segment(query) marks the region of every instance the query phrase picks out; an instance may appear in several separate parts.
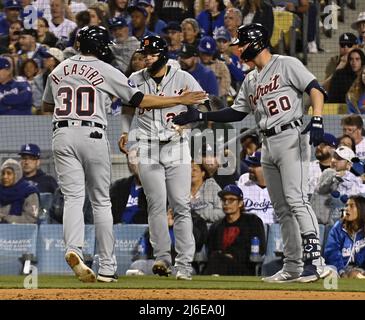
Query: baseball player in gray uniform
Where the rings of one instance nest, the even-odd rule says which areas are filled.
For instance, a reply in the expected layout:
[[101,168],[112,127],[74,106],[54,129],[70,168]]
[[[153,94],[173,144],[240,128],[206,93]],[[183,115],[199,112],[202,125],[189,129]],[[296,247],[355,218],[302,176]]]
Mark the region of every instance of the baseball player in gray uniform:
[[[151,95],[145,95],[119,71],[109,64],[112,59],[109,36],[107,31],[104,27],[91,26],[82,28],[79,32],[76,41],[81,53],[63,62],[49,75],[43,98],[43,111],[53,112],[53,121],[54,129],[52,147],[58,179],[65,198],[64,209],[64,234],[66,249],[65,259],[81,281],[86,282],[93,282],[97,280],[103,282],[115,282],[116,263],[113,257],[114,241],[110,197],[109,199],[110,171],[109,145],[105,131],[107,123],[106,118],[106,110],[110,105],[113,96],[119,97],[125,104],[144,110],[145,107],[158,108],[174,105],[197,103],[206,97],[204,92],[190,92],[184,91],[180,96],[168,97],[158,97]],[[82,208],[85,196],[85,186],[87,189],[93,209],[99,260],[98,277],[83,261],[82,249],[84,242],[84,224]]]
[[[180,125],[197,120],[208,120],[221,122],[240,121],[248,114],[252,112],[263,137],[261,162],[270,197],[281,227],[284,249],[284,265],[282,269],[272,276],[262,279],[267,282],[311,282],[327,276],[331,273],[331,269],[325,265],[321,253],[321,249],[318,236],[319,231],[317,219],[308,201],[307,195],[308,179],[308,171],[310,156],[310,144],[317,145],[323,140],[323,131],[322,114],[325,92],[320,86],[315,78],[303,65],[298,59],[286,56],[272,55],[268,49],[269,41],[267,30],[261,24],[250,24],[238,28],[238,38],[230,45],[238,45],[241,52],[241,58],[245,61],[252,61],[256,66],[255,70],[247,75],[234,102],[233,106],[217,112],[201,113],[195,109],[189,108],[188,112],[174,118],[173,122]],[[305,91],[309,94],[312,102],[313,110],[313,118],[303,131],[302,127],[302,96]]]
[[[192,231],[192,222],[190,210],[191,170],[191,158],[187,136],[182,136],[171,121],[173,117],[187,110],[186,105],[181,104],[170,108],[158,110],[136,110],[131,131],[135,129],[139,150],[139,169],[140,177],[148,203],[148,217],[150,238],[156,260],[151,271],[161,276],[168,276],[171,272],[171,244],[166,217],[167,207],[166,199],[174,214],[175,249],[177,253],[175,260],[176,278],[183,280],[190,280],[192,272],[191,264],[195,253],[195,243]],[[145,36],[141,42],[141,47],[138,51],[145,55],[146,68],[132,74],[130,78],[142,92],[155,95],[176,95],[186,87],[193,91],[202,91],[200,85],[189,73],[175,68],[166,64],[168,59],[167,55],[168,49],[167,43],[159,36]]]

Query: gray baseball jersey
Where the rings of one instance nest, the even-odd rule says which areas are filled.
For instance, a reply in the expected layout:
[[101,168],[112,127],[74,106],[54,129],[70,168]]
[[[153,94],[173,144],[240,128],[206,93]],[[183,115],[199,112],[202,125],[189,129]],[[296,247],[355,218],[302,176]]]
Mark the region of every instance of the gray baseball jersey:
[[[137,128],[137,140],[139,140],[139,174],[146,195],[148,207],[148,219],[150,230],[150,238],[156,260],[162,260],[171,265],[171,255],[170,251],[171,245],[166,216],[167,200],[174,213],[175,249],[177,253],[175,264],[177,270],[182,269],[192,271],[191,263],[193,259],[195,250],[195,243],[192,231],[192,223],[190,209],[191,167],[191,160],[189,146],[186,139],[180,142],[180,136],[174,128],[171,120],[176,115],[187,110],[186,105],[178,105],[160,110],[142,110],[136,109],[133,125]],[[169,70],[158,86],[145,69],[132,74],[130,78],[143,93],[148,94],[166,96],[173,96],[178,94],[185,88],[194,91],[203,91],[197,81],[187,72],[168,66]],[[171,143],[159,143],[158,140],[163,141],[171,140]]]
[[116,271],[116,263],[113,254],[114,246],[113,223],[109,193],[110,181],[110,164],[109,143],[104,129],[107,123],[106,114],[106,109],[111,103],[111,96],[119,96],[126,105],[135,100],[134,104],[138,104],[143,96],[129,81],[122,73],[110,65],[92,56],[77,55],[64,61],[49,75],[44,93],[43,100],[48,103],[55,104],[53,119],[55,125],[52,144],[56,171],[62,192],[65,197],[63,224],[66,252],[74,251],[82,258],[82,248],[84,244],[83,204],[86,190],[89,196],[93,209],[96,236],[99,258],[99,274],[112,276]]
[[[174,137],[176,138],[178,134],[173,127],[172,118],[176,115],[187,110],[186,105],[177,105],[172,107],[163,109],[147,109],[143,110],[136,108],[135,115],[135,125],[138,129],[136,135],[137,139],[153,139],[165,141],[170,140]],[[174,96],[180,94],[185,87],[191,91],[203,91],[199,84],[192,75],[182,70],[170,67],[170,70],[159,85],[152,79],[146,69],[141,70],[132,74],[129,79],[135,84],[139,90],[146,94],[165,96]]]
[[[310,156],[309,134],[302,135],[301,123],[295,120],[302,118],[303,112],[302,102],[304,90],[315,78],[303,65],[298,59],[286,56],[273,55],[268,64],[259,72],[255,70],[248,74],[244,81],[232,107],[238,111],[254,114],[257,125],[262,130],[270,129],[275,127],[275,132],[263,137],[261,162],[268,191],[276,214],[280,223],[284,247],[284,271],[300,274],[303,270],[303,257],[302,236],[314,234],[318,239],[318,223],[315,215],[308,201],[308,171]],[[317,264],[323,264],[323,259],[317,259]],[[293,125],[283,127],[289,123]]]
[[112,103],[111,98],[114,96],[121,98],[124,104],[128,104],[132,98],[139,90],[118,70],[112,66],[92,56],[88,56],[76,55],[64,61],[49,75],[43,97],[44,101],[55,104],[53,122],[67,119],[78,120],[88,120],[97,122],[106,125],[106,110]]
[[238,111],[249,113],[253,112],[257,124],[260,129],[267,129],[279,125],[285,124],[299,118],[303,115],[302,98],[302,94],[309,83],[316,78],[309,72],[298,59],[288,56],[273,55],[271,60],[260,73],[256,70],[249,73],[245,79],[241,87],[232,107]]

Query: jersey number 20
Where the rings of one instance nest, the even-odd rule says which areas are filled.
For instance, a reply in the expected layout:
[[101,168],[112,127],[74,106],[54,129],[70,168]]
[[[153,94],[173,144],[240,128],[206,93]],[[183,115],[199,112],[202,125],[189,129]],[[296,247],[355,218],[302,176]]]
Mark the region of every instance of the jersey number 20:
[[280,111],[278,107],[279,104],[281,111],[287,111],[291,109],[291,106],[289,98],[287,96],[283,96],[278,99],[278,104],[276,100],[272,100],[268,101],[267,106],[269,112],[271,117],[272,116],[278,114]]
[[82,116],[90,116],[94,114],[95,91],[93,87],[87,86],[83,86],[79,87],[75,90],[68,86],[60,87],[57,93],[57,96],[62,98],[62,106],[55,109],[56,115],[61,116],[67,116],[74,111],[77,115]]

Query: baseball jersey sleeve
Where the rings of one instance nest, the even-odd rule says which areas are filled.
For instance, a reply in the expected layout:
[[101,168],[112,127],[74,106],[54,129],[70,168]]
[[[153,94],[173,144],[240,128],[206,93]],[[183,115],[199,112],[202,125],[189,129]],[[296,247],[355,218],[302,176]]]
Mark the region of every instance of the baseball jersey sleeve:
[[137,89],[136,85],[121,72],[115,68],[110,65],[107,71],[106,69],[107,74],[105,76],[107,80],[101,85],[104,90],[108,92],[112,95],[120,98],[123,104],[127,105],[131,105],[137,107],[142,100],[144,95],[141,91]]
[[51,81],[50,76],[48,76],[42,100],[47,103],[52,104],[54,104],[55,103],[54,98],[52,92]]
[[243,82],[231,108],[237,111],[247,113],[251,113],[251,109],[249,105],[248,101],[246,97],[246,82],[248,81],[249,75]]
[[316,79],[314,75],[303,65],[303,63],[296,58],[290,57],[285,57],[288,61],[283,61],[285,79],[292,85],[301,92],[304,92],[307,87],[309,83]]

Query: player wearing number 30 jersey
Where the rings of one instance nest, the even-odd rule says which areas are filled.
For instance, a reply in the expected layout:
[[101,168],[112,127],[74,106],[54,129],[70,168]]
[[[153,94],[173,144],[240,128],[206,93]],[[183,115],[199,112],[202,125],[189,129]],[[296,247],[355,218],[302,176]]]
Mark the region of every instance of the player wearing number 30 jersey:
[[[115,282],[116,264],[113,257],[114,243],[112,224],[111,204],[109,196],[110,176],[110,166],[109,145],[106,135],[106,110],[110,105],[113,96],[119,97],[125,104],[142,109],[146,107],[153,108],[162,108],[167,106],[196,103],[205,98],[205,94],[201,92],[183,92],[180,96],[168,97],[160,97],[145,95],[139,90],[119,71],[107,63],[112,59],[108,32],[104,27],[91,26],[80,29],[76,41],[81,53],[64,61],[49,75],[43,98],[43,111],[53,111],[53,137],[52,146],[57,176],[65,198],[63,227],[66,249],[65,259],[81,281],[88,282],[93,282],[97,280],[104,282]],[[93,210],[96,238],[99,257],[99,269],[97,279],[94,273],[83,261],[84,232],[83,209],[85,190],[88,193]]]

